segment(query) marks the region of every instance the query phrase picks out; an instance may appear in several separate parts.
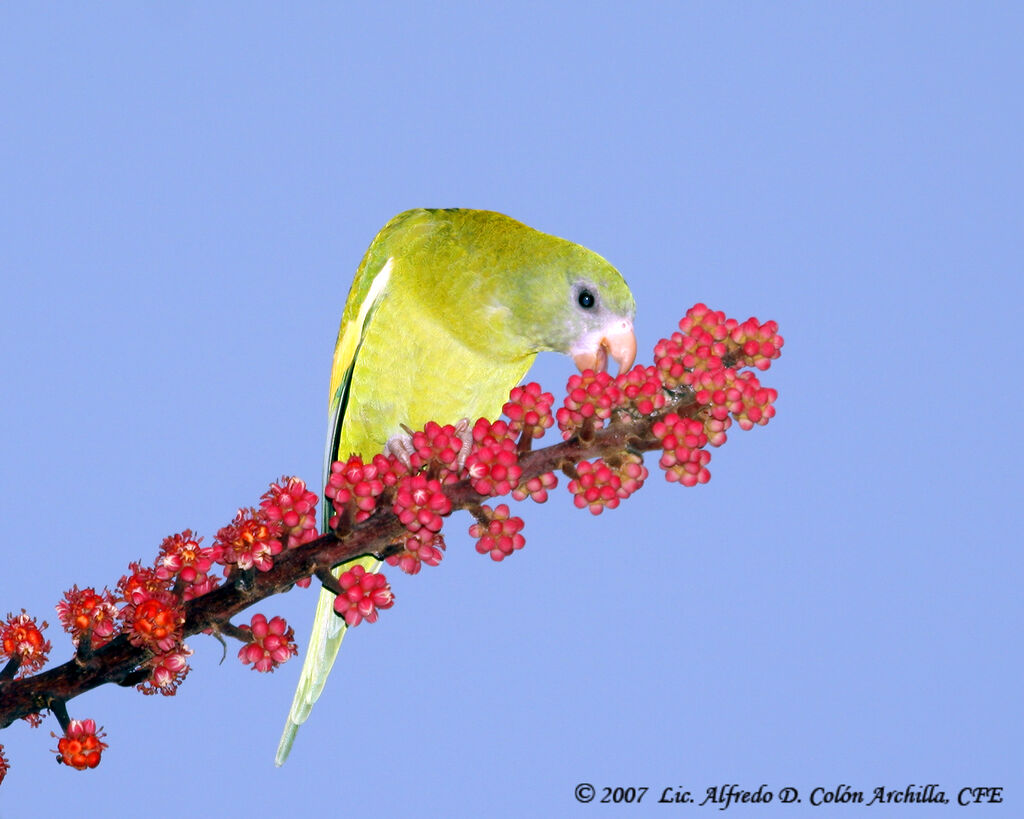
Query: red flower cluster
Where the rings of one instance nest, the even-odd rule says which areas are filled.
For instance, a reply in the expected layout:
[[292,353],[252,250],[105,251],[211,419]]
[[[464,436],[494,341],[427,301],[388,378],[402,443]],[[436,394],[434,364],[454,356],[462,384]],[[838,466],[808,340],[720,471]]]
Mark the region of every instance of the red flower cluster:
[[118,612],[113,594],[106,587],[101,594],[91,587],[80,590],[76,585],[70,590],[65,592],[64,597],[56,606],[58,617],[65,631],[70,634],[74,645],[78,646],[83,636],[88,634],[91,646],[96,649],[109,642],[117,634],[118,620]]
[[493,510],[485,505],[481,507],[482,518],[468,528],[470,536],[477,539],[476,550],[481,554],[489,554],[494,561],[500,561],[525,545],[525,538],[520,533],[524,525],[522,518],[511,516],[508,504],[500,504]]
[[108,745],[101,741],[105,734],[98,730],[94,720],[71,720],[63,737],[59,739],[56,753],[59,762],[80,770],[94,768],[99,764],[102,752]]
[[9,769],[9,762],[4,753],[4,748],[2,744],[0,744],[0,783],[1,785]]
[[155,569],[142,566],[139,562],[134,561],[129,564],[130,574],[121,577],[118,582],[117,589],[121,601],[130,601],[135,597],[139,595],[145,596],[154,593],[170,591],[170,580],[163,580],[159,578]]
[[510,430],[515,435],[522,435],[526,438],[542,438],[546,429],[553,425],[554,419],[551,409],[554,401],[552,393],[542,392],[541,386],[534,381],[514,388],[510,393],[509,399],[502,408],[503,414],[510,419]]
[[706,466],[710,459],[710,453],[703,449],[708,441],[701,422],[671,413],[663,419],[656,422],[652,428],[653,433],[662,442],[663,452],[660,462],[661,467],[666,470],[666,478],[671,482],[677,481],[686,486],[693,486],[699,483],[706,483],[711,478]]
[[262,512],[250,508],[239,510],[232,523],[218,531],[212,548],[214,559],[231,569],[247,570],[254,567],[262,571],[269,571],[273,566],[273,557],[281,553],[283,546],[281,542],[281,523],[269,520]]
[[331,501],[336,514],[331,517],[329,523],[332,528],[338,528],[343,517],[357,523],[369,518],[376,509],[377,499],[387,486],[393,486],[405,472],[404,466],[395,458],[377,454],[370,463],[364,463],[360,457],[353,455],[346,462],[338,461],[332,462],[331,471],[324,492]]
[[473,448],[466,460],[466,469],[473,489],[482,495],[506,495],[517,486],[522,470],[518,463],[518,452],[514,439],[512,426],[501,420],[490,422],[482,418],[475,423],[473,430]]
[[317,539],[316,508],[319,499],[316,494],[308,490],[304,481],[296,477],[281,477],[277,483],[273,483],[261,498],[260,507],[267,520],[281,525],[283,534],[286,538],[286,547],[290,549]]
[[577,508],[588,508],[593,515],[600,514],[605,508],[614,509],[619,505],[621,499],[626,498],[642,486],[649,473],[638,455],[626,454],[612,464],[600,458],[592,462],[581,461],[576,465],[577,477],[569,482],[568,489],[574,496],[574,503]]
[[593,515],[600,514],[605,507],[614,508],[619,505],[618,490],[622,481],[601,458],[592,462],[580,461],[576,466],[577,477],[569,482],[568,489],[574,496],[574,503],[577,508],[588,508]]
[[10,661],[17,660],[19,670],[16,678],[20,679],[42,668],[52,647],[49,641],[43,638],[41,631],[49,626],[45,621],[40,625],[23,610],[20,615],[8,614],[7,621],[0,624],[0,650]]
[[369,573],[359,564],[341,574],[338,580],[343,591],[335,597],[333,606],[335,611],[344,618],[349,627],[357,626],[364,620],[371,623],[377,622],[379,610],[390,608],[394,601],[394,596],[384,575],[379,573]]
[[398,483],[393,505],[393,511],[408,531],[415,534],[424,528],[432,533],[439,532],[443,524],[442,517],[451,513],[451,501],[444,493],[439,479],[428,479],[425,474],[406,475]]
[[269,622],[263,614],[257,614],[252,617],[250,625],[240,628],[252,634],[252,641],[244,645],[238,652],[239,659],[244,663],[253,665],[253,669],[262,672],[272,671],[299,652],[294,639],[294,631],[282,617],[273,617]]
[[655,367],[649,366],[637,365],[630,370],[617,376],[614,383],[615,387],[618,391],[620,400],[624,406],[630,406],[643,415],[650,415],[664,406],[666,399],[662,382]]
[[587,419],[594,419],[594,426],[596,430],[603,426],[603,422],[611,417],[613,409],[621,403],[622,395],[614,379],[606,372],[595,372],[589,369],[578,375],[574,374],[569,378],[566,389],[567,394],[562,407],[556,412],[556,419],[564,439],[568,439],[580,430]]
[[158,654],[172,650],[180,644],[183,637],[182,629],[185,619],[185,614],[180,599],[170,592],[140,592],[134,595],[120,611],[119,616],[127,628],[129,641],[136,646],[145,648]]
[[675,332],[670,339],[661,339],[655,347],[656,366],[666,386],[673,388],[682,384],[692,384],[692,372],[721,370],[726,366],[725,359],[730,356],[735,362],[727,366],[751,366],[764,370],[780,355],[784,340],[777,334],[778,326],[774,320],[761,324],[753,317],[741,323],[734,319],[727,319],[722,311],[711,311],[705,304],[697,304],[689,310],[679,324],[681,332]]
[[442,534],[433,532],[426,528],[422,528],[415,533],[410,533],[403,538],[405,548],[402,552],[387,557],[386,562],[390,565],[399,567],[402,571],[408,574],[417,574],[421,569],[423,564],[436,567],[441,562],[446,545]]
[[521,484],[512,491],[512,497],[516,500],[524,500],[528,497],[539,503],[547,502],[548,491],[557,486],[558,480],[553,472],[546,472]]
[[411,444],[413,451],[410,456],[410,464],[413,471],[435,467],[438,475],[446,482],[449,476],[454,479],[458,464],[458,459],[464,445],[457,428],[450,424],[442,426],[432,421],[426,424],[423,430],[411,433]]
[[180,644],[174,649],[154,656],[145,665],[151,669],[150,677],[136,687],[144,694],[149,695],[159,693],[166,696],[172,696],[188,674],[191,668],[188,664],[188,657],[192,655],[192,651],[184,644]]
[[189,600],[207,593],[219,584],[219,577],[209,575],[217,554],[216,547],[200,547],[202,538],[196,538],[189,528],[182,532],[165,538],[160,547],[161,551],[157,559],[155,570],[157,579],[168,581],[181,580],[183,600]]

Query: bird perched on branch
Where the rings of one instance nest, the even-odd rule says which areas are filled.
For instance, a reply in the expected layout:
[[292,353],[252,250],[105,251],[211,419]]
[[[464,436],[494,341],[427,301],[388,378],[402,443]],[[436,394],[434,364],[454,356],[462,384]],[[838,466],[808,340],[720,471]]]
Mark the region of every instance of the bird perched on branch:
[[[480,417],[497,418],[509,393],[528,370],[538,352],[555,351],[571,355],[579,369],[604,369],[610,357],[622,371],[631,367],[636,351],[633,296],[619,272],[603,258],[580,245],[543,233],[499,213],[465,209],[415,209],[400,214],[387,223],[371,243],[357,271],[343,313],[331,371],[329,422],[325,460],[325,482],[332,462],[356,454],[367,460],[386,449],[402,457],[410,429],[421,429],[429,420],[448,425]],[[286,760],[297,733],[322,691],[346,630],[346,622],[333,611],[334,594],[322,589],[300,679],[275,759],[278,766]],[[358,563],[371,572],[378,561],[367,556],[335,569],[336,575]],[[327,530],[331,507],[325,503],[322,529]]]

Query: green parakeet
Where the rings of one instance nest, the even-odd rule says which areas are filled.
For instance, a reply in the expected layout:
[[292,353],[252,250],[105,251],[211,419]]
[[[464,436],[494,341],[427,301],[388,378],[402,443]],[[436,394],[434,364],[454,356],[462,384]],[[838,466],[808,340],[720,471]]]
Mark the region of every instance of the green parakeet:
[[[406,428],[418,429],[431,420],[443,425],[480,417],[497,418],[509,392],[525,374],[539,351],[556,351],[572,355],[579,369],[604,369],[609,356],[623,371],[632,365],[636,349],[633,296],[617,269],[585,247],[538,231],[499,213],[464,209],[407,210],[388,222],[371,243],[358,269],[343,313],[333,361],[324,480],[332,462],[355,453],[368,460]],[[346,630],[345,621],[333,612],[333,594],[322,590],[301,676],[276,756],[277,766],[286,760],[297,731],[321,693]],[[353,561],[372,571],[377,561],[371,557]],[[323,527],[326,531],[331,505],[324,503]]]

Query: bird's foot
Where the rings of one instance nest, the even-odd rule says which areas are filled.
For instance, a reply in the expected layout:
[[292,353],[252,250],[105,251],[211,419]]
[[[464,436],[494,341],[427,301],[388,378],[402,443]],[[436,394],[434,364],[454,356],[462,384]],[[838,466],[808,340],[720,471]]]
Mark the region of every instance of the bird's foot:
[[[384,448],[384,452],[395,457],[405,465],[407,469],[411,469],[411,457],[415,450],[412,443],[412,433],[403,425],[404,432],[391,436],[387,441]],[[457,468],[461,471],[472,448],[473,438],[471,425],[468,418],[462,418],[454,424],[454,431],[461,444],[457,457]]]
[[458,469],[460,472],[464,468],[465,462],[472,448],[473,438],[470,422],[468,418],[461,418],[454,426],[456,435],[462,443],[457,460]]
[[389,454],[395,456],[406,468],[411,470],[411,457],[415,450],[412,444],[412,435],[408,431],[391,436],[387,441],[384,448],[385,454]]

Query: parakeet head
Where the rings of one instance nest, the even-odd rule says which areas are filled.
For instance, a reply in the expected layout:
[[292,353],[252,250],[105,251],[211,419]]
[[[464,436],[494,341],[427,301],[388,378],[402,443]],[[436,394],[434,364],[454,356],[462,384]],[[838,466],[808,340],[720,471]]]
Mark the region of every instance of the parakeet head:
[[504,358],[522,358],[545,350],[570,354],[579,368],[603,370],[611,358],[622,372],[632,365],[637,350],[634,332],[635,302],[621,274],[602,257],[584,247],[534,229],[504,215],[487,211],[451,209],[431,211],[413,211],[402,215],[417,235],[417,253],[434,272],[429,283],[445,326],[458,328],[457,332],[470,347],[485,348]]
[[616,362],[621,373],[632,365],[636,352],[636,341],[633,327],[635,304],[631,293],[618,271],[599,255],[579,246],[572,246],[575,251],[561,278],[554,275],[553,290],[563,289],[562,299],[569,304],[561,310],[553,302],[546,308],[553,318],[541,324],[553,349],[570,354],[579,369],[605,370],[609,358]]

